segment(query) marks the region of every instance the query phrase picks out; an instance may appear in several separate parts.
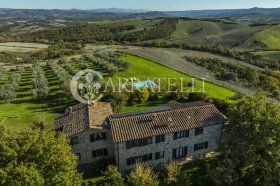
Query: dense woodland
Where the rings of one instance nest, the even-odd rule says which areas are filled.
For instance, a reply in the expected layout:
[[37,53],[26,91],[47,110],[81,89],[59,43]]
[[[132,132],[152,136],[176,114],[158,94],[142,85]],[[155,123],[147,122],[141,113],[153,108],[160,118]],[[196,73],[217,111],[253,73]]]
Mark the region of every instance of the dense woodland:
[[21,34],[5,37],[1,37],[2,43],[6,40],[13,41],[29,42],[33,42],[54,43],[60,41],[82,43],[115,43],[113,42],[122,43],[130,43],[143,41],[148,40],[161,38],[165,38],[172,34],[175,31],[178,20],[177,18],[164,18],[161,22],[156,25],[152,28],[141,30],[134,30],[137,28],[133,25],[118,25],[114,26],[108,25],[86,24],[70,26],[63,28],[47,30],[40,31],[32,33]]

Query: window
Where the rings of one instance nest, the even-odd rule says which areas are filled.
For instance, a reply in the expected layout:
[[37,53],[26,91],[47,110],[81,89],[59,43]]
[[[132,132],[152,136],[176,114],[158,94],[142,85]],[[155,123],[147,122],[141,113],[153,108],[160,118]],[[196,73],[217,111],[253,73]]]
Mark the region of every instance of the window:
[[187,131],[183,131],[175,132],[174,135],[174,140],[180,139],[181,138],[185,138],[189,137],[189,130],[185,130]]
[[139,139],[135,140],[131,140],[126,142],[126,149],[130,149],[131,148],[145,146],[151,144],[152,144],[152,137],[147,138]]
[[63,127],[60,127],[55,130],[57,133],[62,132],[63,132]]
[[173,159],[178,159],[186,157],[188,153],[188,147],[186,146],[184,147],[182,147],[173,149]]
[[140,141],[141,146],[143,146],[147,145],[152,144],[152,137],[148,138],[145,138],[141,140]]
[[104,148],[105,149],[100,149],[93,151],[92,152],[92,157],[94,158],[103,156],[107,156],[108,154],[108,150]]
[[160,136],[156,136],[156,143],[160,143],[165,141],[165,135],[158,135]]
[[70,141],[71,145],[75,145],[80,143],[79,142],[78,137],[72,137]]
[[95,133],[90,135],[90,141],[92,142],[102,140],[106,140],[107,136],[106,138],[106,132],[101,132],[103,133]]
[[204,142],[204,143],[195,144],[194,147],[194,151],[202,150],[203,149],[207,149],[208,147],[208,142]]
[[148,154],[142,156],[142,161],[145,162],[152,160],[152,153]]
[[164,158],[164,151],[160,151],[162,152],[156,152],[155,155],[155,160],[161,159]]
[[80,153],[76,153],[76,155],[78,158],[78,160],[81,160],[81,154]]
[[140,161],[144,162],[151,161],[152,159],[152,154],[150,154],[152,153],[141,156],[132,157],[127,159],[127,165],[132,165],[137,163],[138,162],[142,162]]
[[203,134],[203,127],[198,127],[200,128],[196,128],[195,131],[195,136]]

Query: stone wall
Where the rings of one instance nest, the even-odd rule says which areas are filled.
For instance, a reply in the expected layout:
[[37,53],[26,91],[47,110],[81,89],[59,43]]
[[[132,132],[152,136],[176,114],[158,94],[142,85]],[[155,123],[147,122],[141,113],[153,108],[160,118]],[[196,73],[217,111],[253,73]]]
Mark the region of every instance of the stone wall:
[[[75,154],[80,153],[81,155],[81,160],[78,161],[79,165],[88,164],[96,162],[102,159],[110,159],[114,158],[114,149],[111,132],[109,129],[99,128],[91,128],[93,129],[88,129],[81,133],[77,135],[71,136],[72,137],[78,136],[79,144],[73,145],[73,151]],[[106,132],[107,139],[105,140],[96,141],[92,142],[90,140],[90,135],[94,133],[100,133],[102,132]],[[97,150],[103,148],[107,148],[108,152],[107,156],[98,157],[94,158],[92,156],[92,151]]]
[[[195,137],[195,129],[190,129],[189,137],[180,139],[174,140],[173,133],[167,134],[165,136],[165,142],[159,143],[155,143],[155,137],[153,137],[153,143],[142,147],[137,147],[129,149],[126,149],[126,142],[123,142],[114,144],[115,157],[116,163],[121,171],[124,171],[132,169],[134,165],[128,166],[127,163],[127,158],[139,156],[151,153],[153,154],[153,160],[145,163],[146,165],[153,166],[163,163],[169,162],[173,160],[172,155],[173,157],[173,149],[180,147],[188,146],[188,157],[192,157],[196,158],[202,156],[208,152],[216,150],[217,145],[221,138],[222,129],[223,125],[221,124],[219,125],[210,126],[204,128],[204,133]],[[208,142],[208,148],[203,150],[194,151],[194,144],[201,143]],[[155,160],[155,152],[159,152],[164,150],[165,154],[164,159]]]

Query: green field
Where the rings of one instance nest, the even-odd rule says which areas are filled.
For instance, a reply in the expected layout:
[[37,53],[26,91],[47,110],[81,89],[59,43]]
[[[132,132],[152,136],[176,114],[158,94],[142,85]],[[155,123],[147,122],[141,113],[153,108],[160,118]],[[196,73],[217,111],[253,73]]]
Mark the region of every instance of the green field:
[[[6,104],[0,104],[0,125],[4,125],[12,128],[16,130],[20,130],[24,129],[28,127],[36,120],[40,117],[40,118],[44,118],[46,122],[50,125],[53,123],[53,119],[58,116],[58,112],[63,110],[66,105],[67,105],[68,101],[59,94],[59,85],[57,80],[51,70],[44,67],[45,74],[48,80],[49,86],[49,95],[48,99],[43,101],[37,100],[32,100],[32,83],[31,85],[32,77],[32,72],[31,68],[25,68],[24,73],[23,71],[20,87],[17,91],[17,96],[16,100],[10,103]],[[1,82],[0,86],[7,81],[9,73],[7,73]]]
[[222,29],[217,23],[213,22],[205,21],[187,20],[179,20],[176,31],[171,35],[172,39],[186,39],[192,37],[202,37],[208,35],[221,33],[222,31]]
[[280,51],[261,51],[257,52],[253,52],[253,54],[262,56],[268,59],[274,60],[278,60],[279,62],[280,58]]
[[220,21],[214,21],[192,20],[184,20],[180,19],[177,25],[175,32],[170,36],[171,40],[182,41],[182,40],[191,45],[210,44],[208,45],[219,44],[229,47],[234,47],[238,46],[243,43],[250,38],[254,34],[262,29],[262,26],[258,26],[252,27],[243,23],[233,24],[235,23],[227,23]]
[[[64,108],[75,103],[68,100],[60,94],[60,87],[57,79],[50,69],[44,66],[43,69],[48,80],[50,96],[44,101],[32,100],[32,68],[25,68],[24,72],[23,72],[19,90],[17,92],[17,96],[16,100],[9,104],[0,104],[0,125],[4,125],[17,130],[22,130],[31,126],[33,122],[39,117],[43,117],[49,125],[52,125],[54,118],[64,111]],[[131,68],[127,71],[118,72],[113,78],[115,80],[119,77],[129,78],[130,77],[137,77],[144,80],[155,77],[158,78],[186,78],[187,83],[191,78],[191,77],[149,60],[130,55],[122,56],[122,59],[131,63]],[[229,101],[231,97],[236,93],[225,88],[209,83],[205,83],[205,90],[211,98],[212,97],[222,99]],[[166,100],[161,100],[158,102],[149,102],[129,107],[124,107],[122,111],[124,112],[154,107]],[[202,81],[196,81],[195,90],[199,91],[202,87]],[[8,81],[8,77],[9,73],[6,73],[0,84],[0,86],[4,83]],[[79,66],[72,62],[70,63],[75,69],[80,70]],[[93,65],[88,63],[90,68],[94,68]]]
[[[123,60],[128,61],[132,64],[132,67],[126,72],[120,72],[116,75],[119,77],[126,77],[124,78],[133,77],[137,77],[144,80],[155,78],[184,78],[186,81],[183,82],[188,82],[190,81],[192,77],[159,64],[149,60],[131,55],[127,55],[122,58]],[[235,92],[234,92],[230,90],[211,83],[205,82],[205,91],[210,97],[222,99],[230,102],[230,98],[235,95]],[[197,91],[202,90],[202,81],[198,80],[196,80],[195,90]]]
[[260,48],[268,50],[271,50],[280,49],[280,25],[275,25],[277,26],[273,26],[265,28],[263,31],[259,32],[258,32],[244,43],[243,46],[245,48]]

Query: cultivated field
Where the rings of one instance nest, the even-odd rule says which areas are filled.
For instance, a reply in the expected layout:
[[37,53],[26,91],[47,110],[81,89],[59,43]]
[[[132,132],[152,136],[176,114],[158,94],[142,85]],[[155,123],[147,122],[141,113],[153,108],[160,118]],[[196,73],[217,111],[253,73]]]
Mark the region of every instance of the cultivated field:
[[30,43],[13,42],[9,42],[7,43],[0,43],[0,52],[3,51],[20,52],[30,52],[39,50],[44,49],[48,47],[49,46],[44,44]]

